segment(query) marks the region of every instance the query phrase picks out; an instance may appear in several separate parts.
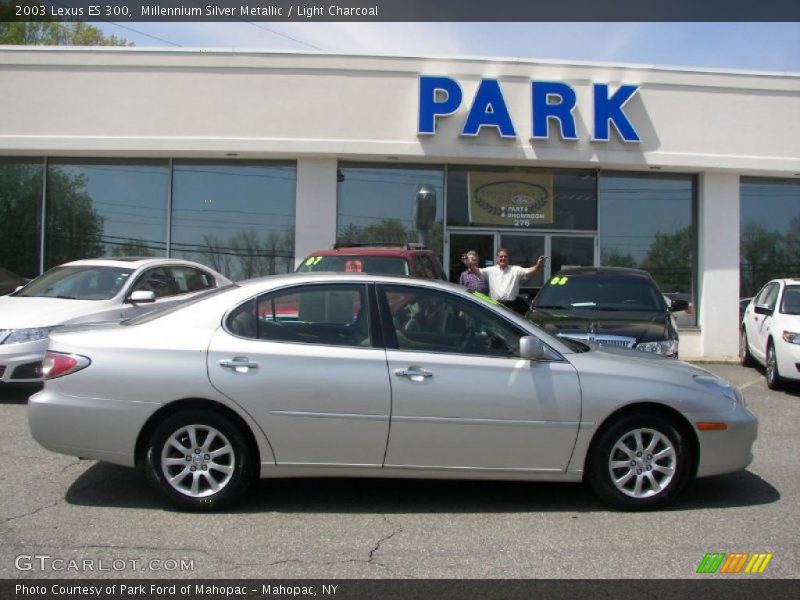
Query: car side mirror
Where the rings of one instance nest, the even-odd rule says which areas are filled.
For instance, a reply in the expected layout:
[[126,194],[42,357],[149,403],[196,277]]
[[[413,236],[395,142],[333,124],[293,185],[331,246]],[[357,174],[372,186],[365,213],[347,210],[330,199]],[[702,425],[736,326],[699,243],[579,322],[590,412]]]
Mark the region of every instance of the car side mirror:
[[773,311],[768,305],[762,304],[756,304],[754,307],[754,313],[762,315],[772,315]]
[[672,301],[669,309],[671,313],[672,312],[676,312],[685,311],[689,305],[688,301],[684,300],[677,299]]
[[155,292],[151,291],[142,290],[138,290],[132,292],[126,300],[127,303],[135,304],[146,303],[152,303],[156,300],[155,296]]
[[519,339],[520,347],[520,356],[524,359],[537,361],[544,360],[546,357],[545,347],[542,341],[536,337],[532,336],[524,336]]

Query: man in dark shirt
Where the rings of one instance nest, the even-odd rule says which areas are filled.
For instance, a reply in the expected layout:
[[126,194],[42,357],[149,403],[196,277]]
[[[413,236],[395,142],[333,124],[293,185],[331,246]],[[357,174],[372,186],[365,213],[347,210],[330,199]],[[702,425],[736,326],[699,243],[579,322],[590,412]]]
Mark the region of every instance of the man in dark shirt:
[[459,283],[471,291],[479,292],[485,294],[489,294],[489,286],[487,280],[482,277],[479,271],[479,258],[477,252],[471,250],[462,256],[462,260],[465,264],[467,268],[460,276]]

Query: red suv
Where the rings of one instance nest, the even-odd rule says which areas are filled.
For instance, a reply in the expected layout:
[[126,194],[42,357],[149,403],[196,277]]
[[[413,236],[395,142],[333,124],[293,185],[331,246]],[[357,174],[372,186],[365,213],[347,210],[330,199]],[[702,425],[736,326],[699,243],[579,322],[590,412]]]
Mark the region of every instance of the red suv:
[[403,245],[379,244],[336,244],[331,250],[321,250],[311,253],[297,268],[297,272],[310,271],[361,272],[378,274],[401,275],[424,279],[447,280],[438,257],[434,252],[420,244],[407,243]]

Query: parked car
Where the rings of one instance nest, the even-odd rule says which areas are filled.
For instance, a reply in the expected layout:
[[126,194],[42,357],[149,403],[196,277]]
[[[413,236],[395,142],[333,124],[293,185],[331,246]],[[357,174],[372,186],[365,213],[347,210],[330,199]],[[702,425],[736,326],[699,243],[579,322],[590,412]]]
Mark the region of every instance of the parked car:
[[302,261],[296,271],[301,272],[318,271],[357,272],[392,275],[401,275],[424,279],[446,280],[441,263],[435,252],[419,244],[408,243],[402,245],[380,244],[336,244],[332,249],[315,251]]
[[187,298],[196,293],[232,283],[222,275],[202,265],[184,260],[156,258],[115,258],[73,261],[52,269],[31,281],[21,289],[7,296],[0,297],[0,382],[13,383],[29,383],[41,380],[41,362],[46,351],[48,334],[57,327],[76,323],[126,319]]
[[18,275],[0,266],[0,296],[13,292],[14,290],[28,282],[29,280]]
[[[701,368],[648,353],[598,346],[553,336],[486,297],[474,295],[451,283],[363,274],[297,273],[244,282],[168,309],[116,324],[67,328],[51,333],[46,362],[44,389],[30,398],[27,411],[33,437],[49,450],[143,469],[163,496],[185,508],[204,510],[222,507],[243,493],[252,479],[309,476],[423,477],[576,482],[586,479],[601,499],[618,508],[643,509],[662,506],[673,500],[691,479],[743,469],[749,462],[757,428],[756,417],[746,409],[739,390]],[[286,317],[280,308],[298,307],[298,314]]]
[[800,380],[800,280],[792,279],[777,279],[769,282],[763,287],[745,309],[740,330],[740,347],[739,351],[741,364],[745,366],[752,366],[757,362],[765,366],[767,383],[771,389],[781,389],[785,379]]
[[635,349],[677,358],[679,345],[678,332],[669,313],[685,310],[687,306],[686,300],[672,300],[670,307],[647,271],[635,269],[612,267],[582,267],[560,271],[545,284],[532,303],[527,319],[558,337],[594,342],[603,345]]

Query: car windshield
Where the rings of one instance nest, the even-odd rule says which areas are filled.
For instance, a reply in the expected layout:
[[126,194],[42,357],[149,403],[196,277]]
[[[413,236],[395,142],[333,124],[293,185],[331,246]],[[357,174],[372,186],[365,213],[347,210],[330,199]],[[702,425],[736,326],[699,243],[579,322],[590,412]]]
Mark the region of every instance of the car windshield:
[[296,269],[300,272],[311,271],[357,272],[392,275],[409,275],[408,262],[402,257],[360,255],[336,255],[334,256],[310,256]]
[[782,299],[781,312],[785,314],[796,315],[800,315],[800,286],[787,286]]
[[666,307],[664,298],[652,282],[642,277],[630,277],[610,275],[572,275],[565,273],[553,277],[538,294],[534,302],[534,307],[546,309],[616,311],[664,311]]
[[134,269],[106,266],[63,266],[54,268],[35,279],[15,294],[16,297],[43,297],[82,300],[103,300],[113,298],[122,288],[129,278]]

